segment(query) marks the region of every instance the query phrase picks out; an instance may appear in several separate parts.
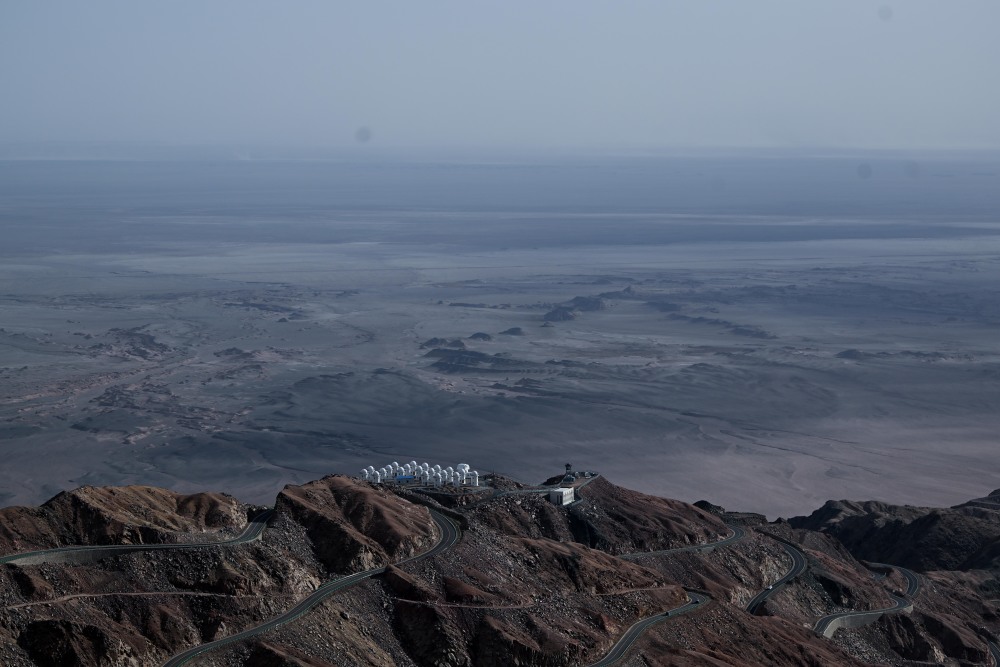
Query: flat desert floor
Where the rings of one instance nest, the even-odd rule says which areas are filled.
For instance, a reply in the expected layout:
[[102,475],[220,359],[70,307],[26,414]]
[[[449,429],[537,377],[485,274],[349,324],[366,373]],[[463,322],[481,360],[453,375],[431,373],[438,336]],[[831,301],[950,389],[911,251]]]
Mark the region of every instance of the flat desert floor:
[[[68,176],[50,177],[42,166],[7,163],[1,170],[42,186],[6,185],[0,219],[9,242],[0,253],[0,504],[36,503],[73,486],[142,483],[186,490],[216,489],[267,504],[283,485],[410,459],[499,471],[530,482],[553,475],[568,462],[640,491],[782,516],[806,513],[830,498],[873,499],[924,505],[950,505],[1000,488],[1000,225],[988,203],[963,217],[835,213],[817,215],[661,208],[560,210],[531,200],[522,206],[418,203],[381,210],[371,204],[334,207],[313,192],[298,197],[285,186],[279,204],[235,206],[241,196],[180,192],[175,199],[151,187],[166,166],[117,198],[102,167],[75,166],[79,173],[100,175],[95,194]],[[976,187],[988,189],[998,179],[991,171]],[[914,188],[939,187],[923,173]]]

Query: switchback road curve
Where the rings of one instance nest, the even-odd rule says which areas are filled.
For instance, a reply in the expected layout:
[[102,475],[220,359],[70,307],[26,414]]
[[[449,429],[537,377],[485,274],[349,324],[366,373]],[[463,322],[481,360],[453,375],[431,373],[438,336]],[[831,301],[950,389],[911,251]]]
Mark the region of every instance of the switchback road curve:
[[632,560],[647,556],[660,556],[684,552],[696,552],[709,551],[719,547],[726,546],[734,543],[744,538],[746,534],[742,527],[734,525],[729,525],[731,532],[729,536],[723,539],[713,542],[688,546],[655,551],[643,552],[637,552],[621,555],[616,557],[628,560]]
[[782,541],[782,545],[792,561],[792,566],[783,577],[763,590],[750,600],[746,606],[746,610],[755,615],[757,610],[768,598],[779,590],[786,584],[803,572],[807,566],[807,562],[803,553],[795,547]]
[[[260,625],[212,642],[197,646],[173,657],[163,664],[163,667],[179,667],[203,654],[256,636],[298,619],[315,607],[332,594],[386,571],[385,566],[331,580],[322,585],[315,591],[286,612]],[[441,538],[430,550],[396,563],[396,566],[434,556],[448,549],[458,541],[461,533],[453,520],[433,510],[429,510],[434,521],[441,532]]]
[[882,609],[862,612],[847,612],[828,615],[820,619],[813,628],[815,632],[828,638],[832,637],[836,630],[842,627],[860,627],[870,624],[885,614],[903,612],[912,609],[912,602],[904,598],[891,594],[890,596],[894,602],[893,606]]
[[708,597],[702,594],[687,590],[688,598],[688,603],[680,607],[641,620],[630,627],[622,637],[602,659],[588,667],[609,667],[622,659],[640,636],[649,628],[654,625],[669,619],[692,612],[700,608],[709,601]]
[[920,580],[918,575],[909,569],[899,566],[888,564],[872,562],[868,564],[872,567],[888,569],[893,569],[900,573],[907,581],[907,588],[903,595],[911,599],[918,594],[920,587]]
[[[688,590],[688,603],[680,607],[640,620],[630,627],[622,637],[602,659],[589,667],[606,667],[612,665],[622,659],[642,634],[652,626],[666,620],[694,611],[710,600],[706,595]],[[718,541],[708,543],[649,552],[638,552],[617,557],[625,559],[635,559],[645,556],[662,556],[685,552],[697,552],[708,551],[737,542],[745,537],[746,533],[742,526],[730,525],[731,535]]]
[[0,564],[13,563],[20,565],[34,565],[48,563],[88,563],[116,555],[145,551],[180,549],[194,549],[210,547],[223,547],[252,542],[259,539],[267,523],[274,511],[270,509],[252,518],[240,534],[228,540],[222,541],[162,544],[139,544],[70,546],[19,553],[0,557]]
[[872,567],[891,568],[901,573],[907,582],[905,597],[889,594],[895,605],[883,609],[867,611],[837,613],[828,615],[818,620],[814,626],[814,631],[828,638],[833,636],[837,629],[861,627],[870,624],[885,614],[892,613],[906,612],[912,609],[913,605],[911,600],[920,590],[920,578],[913,572],[903,567],[879,563],[870,563]]

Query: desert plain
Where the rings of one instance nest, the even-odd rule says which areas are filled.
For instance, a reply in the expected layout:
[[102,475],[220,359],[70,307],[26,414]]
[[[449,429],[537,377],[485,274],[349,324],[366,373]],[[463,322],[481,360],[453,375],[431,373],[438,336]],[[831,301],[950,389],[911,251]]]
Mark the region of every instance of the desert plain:
[[459,463],[537,483],[569,463],[643,492],[779,516],[803,514],[834,497],[926,505],[952,505],[1000,487],[1000,298],[1000,178],[996,160],[960,158],[916,161],[881,156],[859,173],[856,158],[803,159],[793,163],[731,159],[461,164],[369,161],[364,163],[7,161],[0,171],[0,504],[34,504],[79,485],[151,484],[181,491],[222,490],[248,502],[269,503],[284,485],[397,460]]

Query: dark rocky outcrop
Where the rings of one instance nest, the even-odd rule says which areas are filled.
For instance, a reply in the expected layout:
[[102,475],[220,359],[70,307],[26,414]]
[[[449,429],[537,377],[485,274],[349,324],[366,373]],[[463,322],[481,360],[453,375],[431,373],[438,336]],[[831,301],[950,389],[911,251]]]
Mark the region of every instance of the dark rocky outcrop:
[[466,345],[461,339],[451,339],[451,340],[435,337],[433,337],[423,342],[420,347],[423,349],[430,348],[442,348],[465,349]]
[[31,658],[38,667],[86,667],[103,664],[123,663],[137,651],[132,642],[142,644],[141,638],[110,634],[100,627],[61,620],[40,620],[29,623],[18,638],[18,644]]
[[952,508],[927,508],[892,505],[874,501],[856,502],[830,501],[807,517],[796,517],[789,520],[791,526],[827,533],[836,537],[857,557],[866,560],[892,563],[922,571],[941,569],[965,569],[991,567],[1000,551],[1000,511],[969,505]]
[[544,322],[558,322],[574,320],[582,313],[587,312],[592,312],[604,310],[609,307],[604,298],[591,296],[577,296],[564,303],[560,304],[548,311],[543,317]]
[[577,318],[578,312],[570,307],[560,306],[559,307],[552,309],[543,316],[543,320],[547,322],[560,322],[573,320]]
[[537,367],[537,363],[511,358],[503,353],[491,354],[470,350],[456,350],[440,348],[436,348],[425,353],[425,357],[438,359],[430,365],[437,370],[451,373],[470,372],[508,373],[519,370],[530,372]]
[[609,308],[607,303],[602,297],[584,296],[576,296],[564,305],[575,310],[586,312],[591,312],[603,310]]

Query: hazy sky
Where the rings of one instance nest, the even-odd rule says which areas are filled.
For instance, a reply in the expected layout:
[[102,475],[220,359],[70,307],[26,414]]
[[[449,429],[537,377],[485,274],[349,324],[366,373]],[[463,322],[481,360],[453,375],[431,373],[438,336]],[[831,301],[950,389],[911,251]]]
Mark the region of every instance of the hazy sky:
[[129,141],[356,146],[370,128],[369,146],[649,148],[679,146],[958,148],[1000,148],[1000,3],[996,0],[730,0],[533,0],[270,1],[234,0],[147,2],[1,0],[0,5],[0,141]]

